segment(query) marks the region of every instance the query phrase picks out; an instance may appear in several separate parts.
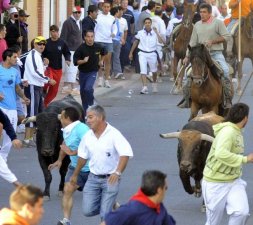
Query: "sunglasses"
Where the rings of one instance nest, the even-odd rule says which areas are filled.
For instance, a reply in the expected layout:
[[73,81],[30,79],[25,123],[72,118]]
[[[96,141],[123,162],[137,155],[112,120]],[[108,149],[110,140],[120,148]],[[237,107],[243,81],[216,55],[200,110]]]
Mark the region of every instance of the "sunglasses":
[[42,45],[45,46],[47,44],[45,43],[37,43],[37,45],[42,46]]
[[75,11],[77,12],[72,12],[76,14],[81,14],[81,11]]

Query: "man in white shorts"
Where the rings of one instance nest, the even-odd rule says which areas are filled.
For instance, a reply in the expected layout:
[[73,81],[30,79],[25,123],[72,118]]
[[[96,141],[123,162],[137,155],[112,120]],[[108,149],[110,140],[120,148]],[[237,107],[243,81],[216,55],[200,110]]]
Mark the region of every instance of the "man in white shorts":
[[[76,77],[78,70],[77,65],[76,67],[73,63],[73,57],[74,53],[78,47],[82,44],[83,40],[82,39],[82,34],[81,29],[82,27],[80,18],[81,16],[81,9],[79,6],[75,6],[72,11],[72,15],[63,23],[63,25],[60,38],[64,40],[66,43],[71,53],[71,62],[69,66],[64,64],[66,63],[65,62],[63,63],[64,81],[63,93],[79,94],[78,93],[78,91],[74,86],[76,82]],[[69,89],[69,84],[71,87],[71,89]]]
[[158,60],[157,45],[158,42],[161,43],[163,42],[161,37],[158,33],[156,28],[151,29],[152,21],[149,17],[144,20],[144,29],[140,30],[135,36],[135,40],[129,54],[129,59],[132,60],[133,58],[133,53],[137,45],[139,50],[138,57],[139,55],[140,71],[143,86],[141,91],[140,94],[148,94],[147,81],[148,65],[149,67],[149,71],[152,72],[153,76],[153,82],[152,84],[153,92],[157,92],[157,64]]

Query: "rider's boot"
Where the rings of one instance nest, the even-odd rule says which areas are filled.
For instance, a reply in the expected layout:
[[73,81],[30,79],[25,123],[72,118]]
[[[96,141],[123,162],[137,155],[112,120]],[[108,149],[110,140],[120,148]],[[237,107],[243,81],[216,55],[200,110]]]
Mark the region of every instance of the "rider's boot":
[[232,105],[233,91],[232,92],[233,88],[231,82],[229,79],[229,78],[223,76],[221,80],[222,82],[222,93],[223,105],[224,109],[228,109],[231,108]]
[[183,89],[183,96],[184,94],[183,99],[176,105],[180,108],[190,108],[190,93],[191,81],[188,77],[187,82],[184,86]]

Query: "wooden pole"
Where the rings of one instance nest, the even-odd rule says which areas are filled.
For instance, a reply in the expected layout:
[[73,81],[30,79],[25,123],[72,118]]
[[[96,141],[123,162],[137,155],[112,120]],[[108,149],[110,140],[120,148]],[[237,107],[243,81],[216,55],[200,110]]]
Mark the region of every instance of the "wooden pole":
[[239,5],[239,23],[238,36],[239,34],[238,39],[238,62],[241,62],[241,0],[240,0]]

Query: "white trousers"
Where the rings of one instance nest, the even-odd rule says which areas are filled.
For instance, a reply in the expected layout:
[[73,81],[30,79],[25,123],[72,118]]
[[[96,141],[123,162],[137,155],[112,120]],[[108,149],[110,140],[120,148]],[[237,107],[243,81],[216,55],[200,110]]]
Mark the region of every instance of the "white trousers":
[[[16,181],[18,181],[17,180],[16,176],[12,173],[8,167],[7,162],[7,158],[12,146],[12,144],[11,140],[4,130],[3,131],[3,138],[2,145],[0,151],[0,176],[9,182],[12,183]],[[1,108],[3,112],[7,115],[15,131],[16,131],[17,125],[17,111],[15,110],[9,110],[2,108]]]
[[140,74],[145,75],[149,74],[148,73],[148,65],[149,67],[150,72],[157,72],[157,54],[153,52],[154,53],[145,53],[140,51],[138,54],[139,58],[140,70]]
[[5,161],[1,155],[0,156],[0,176],[4,179],[10,183],[12,183],[16,181],[17,181],[17,178],[16,177],[11,171],[8,167],[6,160]]
[[219,183],[209,182],[203,179],[202,184],[202,191],[206,207],[206,212],[207,220],[205,225],[221,225],[221,221],[225,210],[229,216],[229,220],[228,225],[245,225],[249,214],[249,209],[248,200],[246,192],[246,187],[247,183],[239,178],[234,181],[230,183]]

